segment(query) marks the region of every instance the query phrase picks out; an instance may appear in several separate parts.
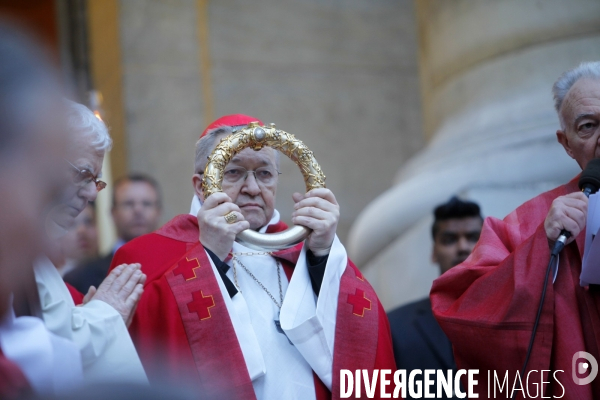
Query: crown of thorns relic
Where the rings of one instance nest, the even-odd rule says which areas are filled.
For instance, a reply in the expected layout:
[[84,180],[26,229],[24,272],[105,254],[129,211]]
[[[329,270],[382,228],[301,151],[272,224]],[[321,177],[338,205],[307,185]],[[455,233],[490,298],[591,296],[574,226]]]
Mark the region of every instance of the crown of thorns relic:
[[[222,192],[222,184],[225,167],[236,154],[246,148],[251,148],[257,151],[265,147],[271,147],[281,152],[291,159],[299,167],[304,179],[307,192],[313,189],[325,187],[325,177],[311,150],[291,134],[276,128],[274,124],[265,127],[261,127],[258,122],[253,122],[243,128],[239,129],[232,134],[222,139],[209,157],[207,165],[204,171],[204,176],[202,185],[205,199],[216,192]],[[237,235],[236,241],[250,248],[264,250],[278,250],[292,247],[306,238],[311,231],[307,228],[300,226],[293,226],[285,231],[271,234],[262,234],[248,229]]]

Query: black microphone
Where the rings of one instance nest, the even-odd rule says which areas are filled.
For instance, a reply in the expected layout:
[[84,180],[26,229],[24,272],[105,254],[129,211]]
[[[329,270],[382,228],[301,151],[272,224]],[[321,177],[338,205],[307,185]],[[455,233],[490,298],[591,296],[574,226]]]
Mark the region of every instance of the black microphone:
[[[586,167],[583,171],[578,182],[578,186],[587,197],[594,193],[600,189],[600,158],[596,158],[589,161]],[[552,255],[557,255],[564,247],[567,239],[573,235],[570,232],[563,229],[560,234],[552,250]]]

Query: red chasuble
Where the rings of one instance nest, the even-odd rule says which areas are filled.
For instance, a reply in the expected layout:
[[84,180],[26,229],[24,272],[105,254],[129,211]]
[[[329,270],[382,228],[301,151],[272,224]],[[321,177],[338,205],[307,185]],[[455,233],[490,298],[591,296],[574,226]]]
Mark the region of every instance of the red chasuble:
[[[156,232],[133,240],[119,249],[113,260],[111,269],[123,263],[141,263],[143,271],[148,277],[143,295],[130,328],[130,332],[148,376],[150,382],[180,383],[197,389],[200,397],[226,399],[254,399],[255,395],[241,349],[215,276],[206,252],[198,240],[199,235],[197,218],[191,215],[179,215]],[[342,277],[337,312],[333,369],[333,393],[329,392],[315,374],[315,388],[317,399],[340,398],[340,370],[375,369],[395,369],[389,326],[386,315],[374,291],[355,266],[350,261]],[[302,244],[279,252],[274,255],[280,260],[289,279],[299,255]],[[268,232],[280,231],[286,228],[284,222],[269,227]]]
[[[459,369],[480,369],[477,388],[481,398],[488,398],[488,369],[493,383],[489,386],[493,391],[494,370],[501,382],[507,370],[510,389],[523,365],[541,296],[546,269],[550,258],[550,250],[543,224],[554,198],[578,191],[577,177],[567,184],[545,193],[523,204],[504,219],[486,218],[481,236],[471,256],[463,263],[447,272],[435,281],[431,293],[432,309],[441,326],[453,344],[455,358]],[[530,374],[528,398],[535,396],[536,385],[541,383],[540,370],[564,371],[555,373],[556,378],[546,372],[544,378],[544,396],[553,396],[569,399],[587,399],[600,398],[600,378],[596,378],[590,385],[576,385],[572,378],[572,358],[577,351],[586,351],[600,361],[600,297],[597,292],[579,286],[585,231],[561,251],[558,274],[555,283],[549,278],[543,309],[527,371],[538,370]]]

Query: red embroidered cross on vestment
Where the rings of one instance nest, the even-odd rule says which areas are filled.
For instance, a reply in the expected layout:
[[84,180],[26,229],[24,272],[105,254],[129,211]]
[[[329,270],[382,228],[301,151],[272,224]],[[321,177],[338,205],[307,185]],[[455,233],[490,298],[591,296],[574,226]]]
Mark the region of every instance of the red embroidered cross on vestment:
[[371,310],[371,301],[365,296],[365,292],[361,289],[357,288],[354,295],[349,294],[347,302],[353,306],[353,314],[354,314],[363,318],[365,310]]
[[173,271],[173,275],[182,275],[186,281],[196,278],[196,268],[200,268],[200,264],[197,258],[192,258],[191,260],[186,257],[184,260],[179,261],[178,265]]
[[212,295],[204,296],[201,290],[192,293],[193,300],[191,302],[187,303],[187,307],[190,313],[196,313],[201,321],[210,318],[211,318],[210,309],[215,306],[215,303]]

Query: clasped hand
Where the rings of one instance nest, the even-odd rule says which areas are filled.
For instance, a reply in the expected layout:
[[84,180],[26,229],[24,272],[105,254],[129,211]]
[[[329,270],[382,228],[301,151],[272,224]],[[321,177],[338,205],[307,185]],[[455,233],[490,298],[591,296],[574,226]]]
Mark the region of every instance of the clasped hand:
[[113,307],[121,315],[127,327],[129,326],[133,317],[135,310],[143,292],[143,286],[147,276],[140,271],[141,264],[123,264],[116,267],[104,280],[97,289],[92,285],[83,300],[83,305],[92,300],[101,300]]
[[587,220],[588,198],[581,192],[575,192],[567,195],[558,197],[553,201],[550,209],[544,222],[544,226],[547,237],[550,243],[555,242],[563,229],[571,233],[571,235],[566,242],[567,244],[573,241],[585,227]]

